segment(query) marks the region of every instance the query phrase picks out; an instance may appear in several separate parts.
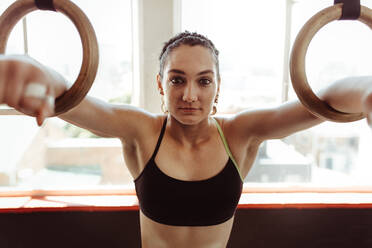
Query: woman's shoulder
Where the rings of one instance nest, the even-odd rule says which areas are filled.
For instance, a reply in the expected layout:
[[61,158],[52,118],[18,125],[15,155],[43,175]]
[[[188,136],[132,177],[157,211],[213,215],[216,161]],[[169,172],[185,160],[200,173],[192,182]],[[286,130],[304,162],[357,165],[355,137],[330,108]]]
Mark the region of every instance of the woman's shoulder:
[[116,117],[114,121],[118,125],[120,125],[121,132],[119,136],[125,143],[130,144],[138,143],[140,141],[144,141],[153,135],[155,135],[161,130],[162,124],[167,116],[163,114],[157,114],[151,113],[143,109],[134,106],[126,105],[114,105],[112,112]]
[[228,139],[234,140],[239,141],[237,140],[247,141],[251,140],[254,136],[256,132],[255,130],[260,128],[260,126],[264,120],[260,115],[264,115],[264,111],[260,110],[246,110],[241,112],[232,114],[221,115],[214,117],[219,124],[223,132]]

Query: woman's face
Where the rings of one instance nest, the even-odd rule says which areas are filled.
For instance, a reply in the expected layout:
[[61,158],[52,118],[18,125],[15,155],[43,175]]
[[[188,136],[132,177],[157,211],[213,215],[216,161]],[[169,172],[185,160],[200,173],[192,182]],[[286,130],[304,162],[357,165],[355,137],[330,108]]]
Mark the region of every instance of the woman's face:
[[219,84],[217,77],[216,63],[210,50],[202,46],[196,45],[197,46],[182,45],[170,52],[164,66],[163,79],[158,74],[158,86],[160,91],[164,96],[165,106],[171,115],[183,124],[195,124],[209,116],[212,110],[215,99],[219,90]]

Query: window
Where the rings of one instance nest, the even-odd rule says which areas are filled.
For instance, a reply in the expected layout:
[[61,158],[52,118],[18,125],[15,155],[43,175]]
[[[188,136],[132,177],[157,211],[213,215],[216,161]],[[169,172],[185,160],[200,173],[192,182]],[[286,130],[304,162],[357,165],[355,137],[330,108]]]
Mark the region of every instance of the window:
[[[216,0],[183,0],[182,5],[182,29],[199,32],[208,36],[220,51],[220,59],[222,83],[218,109],[220,113],[235,113],[242,109],[261,107],[267,107],[278,104],[289,96],[289,100],[297,98],[292,88],[287,89],[289,48],[300,29],[309,18],[324,8],[332,5],[334,1],[308,0],[276,0],[254,1],[235,0],[231,1]],[[371,132],[364,120],[359,122],[343,124],[327,122],[321,125],[280,140],[267,141],[261,147],[254,166],[247,177],[246,182],[253,183],[282,183],[293,184],[312,183],[323,186],[362,185],[372,184],[368,178],[371,173],[368,154],[372,139]],[[309,47],[306,63],[306,68],[309,81],[314,91],[318,90],[331,82],[344,77],[371,74],[372,70],[369,65],[372,50],[369,45],[372,41],[372,33],[367,26],[360,22],[338,21],[326,25],[314,38]],[[363,5],[372,7],[372,1],[360,1]]]
[[[319,0],[267,0],[261,1],[227,0],[179,0],[159,2],[128,0],[89,1],[73,0],[90,18],[97,35],[100,51],[100,61],[98,74],[90,95],[118,104],[138,102],[147,109],[157,109],[159,100],[154,80],[158,69],[156,58],[163,42],[179,29],[200,32],[211,38],[221,53],[220,61],[222,82],[218,111],[222,114],[235,113],[243,109],[273,106],[280,104],[287,97],[292,100],[296,97],[291,87],[287,90],[288,57],[290,46],[302,25],[316,12],[333,3]],[[105,186],[133,187],[131,177],[125,166],[118,140],[99,138],[85,130],[77,128],[56,118],[49,119],[42,128],[37,127],[34,118],[16,115],[14,111],[8,111],[6,106],[0,106],[0,190],[24,189],[58,189]],[[312,183],[329,186],[368,184],[369,171],[368,156],[371,134],[364,121],[346,124],[326,123],[306,131],[298,133],[284,139],[265,142],[260,149],[255,165],[247,178],[247,183],[277,182],[284,183]],[[371,33],[362,23],[346,21],[327,25],[316,36],[309,47],[307,66],[309,81],[315,90],[340,77],[352,75],[371,74],[367,60],[370,56]],[[81,45],[76,29],[66,17],[55,13],[38,11],[27,15],[25,22],[20,22],[12,32],[6,53],[24,53],[26,44],[30,55],[58,71],[71,81],[76,78],[81,62]],[[133,81],[139,81],[141,96],[134,95]],[[4,0],[0,4],[1,13],[14,0]],[[140,16],[132,18],[132,4],[136,7]],[[132,29],[132,19],[136,20],[142,29]],[[340,54],[341,48],[351,47],[350,42],[358,44]],[[363,5],[372,7],[372,1],[362,1]],[[170,9],[170,1],[175,4],[174,14]],[[136,69],[146,71],[138,77]],[[133,36],[140,37],[138,42],[132,42]],[[181,7],[181,17],[177,11],[178,3]],[[24,29],[28,42],[24,43]],[[153,32],[160,27],[162,32]]]
[[[133,181],[124,163],[120,142],[116,139],[100,138],[85,130],[76,127],[56,118],[51,118],[46,121],[42,128],[37,127],[35,120],[27,116],[10,114],[4,111],[5,105],[0,108],[0,165],[0,189],[61,189],[80,188],[109,185],[130,185]],[[74,0],[91,21],[96,33],[99,45],[100,58],[97,76],[89,95],[117,104],[132,102],[133,75],[132,70],[132,0],[121,1],[113,0],[102,1],[96,0],[88,1]],[[26,44],[29,55],[59,72],[72,82],[76,79],[79,72],[82,60],[82,50],[81,43],[77,30],[69,19],[62,14],[46,11],[36,11],[27,15],[25,21],[19,23],[12,33],[8,43],[7,52],[21,54],[25,53],[23,31],[27,34]],[[1,13],[14,1],[6,0],[0,2],[0,9]]]

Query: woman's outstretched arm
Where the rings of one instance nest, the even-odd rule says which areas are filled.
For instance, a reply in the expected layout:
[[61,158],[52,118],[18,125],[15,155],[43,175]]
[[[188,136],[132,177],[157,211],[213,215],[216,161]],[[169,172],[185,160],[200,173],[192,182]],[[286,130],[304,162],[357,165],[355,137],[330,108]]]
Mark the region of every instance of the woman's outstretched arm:
[[[285,103],[275,108],[263,109],[252,111],[246,111],[238,114],[227,122],[235,132],[241,134],[236,136],[242,139],[246,139],[254,137],[261,141],[269,139],[283,138],[294,133],[311,127],[324,121],[323,119],[316,116],[311,113],[298,101],[294,101]],[[330,86],[324,89],[318,93],[318,97],[327,102],[330,106],[339,111],[349,113],[358,113],[363,112],[365,116],[369,116],[372,112],[372,77],[350,77],[337,81]]]
[[[46,117],[54,116],[54,99],[63,94],[68,88],[68,84],[62,76],[56,72],[27,56],[10,56],[0,55],[0,104],[6,104],[25,114],[36,117],[40,126]],[[86,97],[81,103],[69,111],[59,116],[64,120],[102,136],[113,137],[118,137],[127,142],[131,142],[143,133],[146,133],[146,128],[151,128],[151,122],[154,122],[156,118],[151,114],[140,109],[129,105],[113,105],[92,97]]]

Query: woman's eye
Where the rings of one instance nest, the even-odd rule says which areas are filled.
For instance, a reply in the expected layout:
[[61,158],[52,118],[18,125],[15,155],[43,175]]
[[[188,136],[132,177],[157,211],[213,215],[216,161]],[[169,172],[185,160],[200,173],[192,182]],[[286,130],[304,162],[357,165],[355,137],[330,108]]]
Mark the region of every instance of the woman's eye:
[[176,78],[172,78],[170,81],[171,83],[175,85],[182,84],[184,81],[184,79],[180,77],[174,77]]
[[212,81],[210,79],[204,78],[202,79],[201,80],[200,78],[199,83],[205,86],[210,84]]

